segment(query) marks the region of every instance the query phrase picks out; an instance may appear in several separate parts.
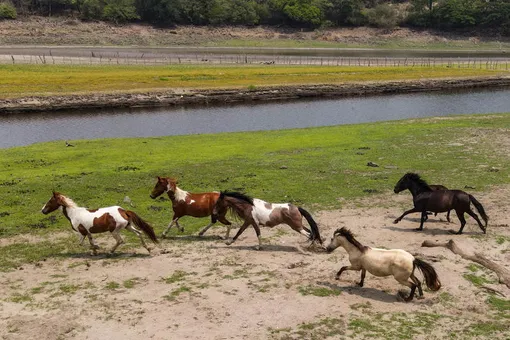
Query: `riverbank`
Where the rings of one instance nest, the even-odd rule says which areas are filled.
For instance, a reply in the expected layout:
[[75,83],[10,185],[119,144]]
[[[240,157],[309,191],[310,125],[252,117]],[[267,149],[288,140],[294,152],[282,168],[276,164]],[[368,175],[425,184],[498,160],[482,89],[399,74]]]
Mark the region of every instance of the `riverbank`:
[[[451,90],[457,89],[491,87],[506,87],[510,85],[510,77],[507,73],[490,70],[472,70],[482,75],[466,77],[464,72],[459,72],[457,77],[448,77],[440,79],[426,79],[435,77],[434,69],[421,70],[415,69],[412,73],[402,72],[400,78],[405,80],[382,80],[386,78],[397,78],[397,69],[385,76],[376,70],[363,69],[363,72],[371,73],[372,78],[381,80],[360,82],[355,80],[363,77],[362,72],[339,72],[337,67],[338,76],[336,80],[332,73],[324,72],[323,84],[299,84],[319,78],[317,74],[310,70],[308,79],[304,78],[306,74],[295,73],[290,76],[283,75],[289,84],[283,85],[252,85],[260,82],[282,82],[282,74],[271,80],[270,73],[256,75],[254,79],[240,76],[230,83],[237,84],[242,83],[251,85],[234,85],[217,88],[190,88],[185,85],[198,86],[191,84],[183,85],[182,79],[187,76],[180,76],[180,86],[163,89],[138,90],[96,91],[88,90],[94,93],[72,93],[72,86],[66,87],[65,84],[56,83],[63,93],[51,93],[41,96],[30,95],[29,89],[16,94],[17,98],[6,98],[0,102],[0,113],[11,113],[112,108],[152,107],[198,105],[222,103],[238,103],[243,102],[285,100],[304,98],[328,98],[352,96]],[[219,76],[220,80],[200,74],[195,77],[194,82],[200,82],[202,87],[211,86],[229,77]],[[168,81],[170,77],[159,76],[155,81],[160,83]],[[93,82],[86,85],[99,89],[101,85]],[[313,71],[323,72],[325,68],[317,68]],[[122,87],[130,84],[121,80]],[[100,79],[109,80],[108,76]],[[326,79],[336,83],[329,83]],[[491,73],[496,75],[486,76]],[[212,85],[207,85],[208,80]],[[412,79],[417,77],[422,79]],[[297,84],[292,84],[294,80]]]

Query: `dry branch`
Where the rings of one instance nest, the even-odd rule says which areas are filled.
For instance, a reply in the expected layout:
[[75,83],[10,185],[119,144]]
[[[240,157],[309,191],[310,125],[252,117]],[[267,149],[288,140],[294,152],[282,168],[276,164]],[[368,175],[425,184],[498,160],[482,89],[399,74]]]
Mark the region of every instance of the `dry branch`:
[[510,289],[510,271],[506,268],[498,264],[479,253],[475,253],[472,255],[468,254],[461,249],[452,239],[446,243],[441,243],[427,240],[422,243],[422,247],[443,247],[448,249],[455,254],[460,256],[465,259],[479,264],[493,271],[497,274],[500,283],[504,284]]

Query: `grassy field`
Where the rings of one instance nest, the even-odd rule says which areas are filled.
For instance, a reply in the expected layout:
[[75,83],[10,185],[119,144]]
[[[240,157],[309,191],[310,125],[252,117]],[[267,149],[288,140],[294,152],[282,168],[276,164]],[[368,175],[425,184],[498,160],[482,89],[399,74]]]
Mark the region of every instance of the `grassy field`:
[[[489,186],[510,183],[510,156],[495,142],[500,134],[507,134],[510,127],[510,114],[461,116],[453,118],[440,118],[292,130],[151,138],[86,140],[74,141],[76,148],[65,148],[61,141],[0,150],[0,238],[29,233],[45,237],[57,231],[72,231],[60,212],[46,217],[40,213],[41,206],[50,198],[52,189],[62,192],[75,200],[79,205],[93,208],[118,204],[127,206],[151,222],[159,235],[170,218],[170,202],[166,199],[150,200],[149,194],[155,183],[155,176],[173,176],[179,179],[181,189],[196,192],[229,189],[244,191],[256,197],[275,202],[292,202],[312,210],[339,208],[344,204],[342,198],[348,202],[376,194],[386,194],[391,201],[393,185],[406,171],[417,171],[433,182],[459,188],[469,185],[477,190],[486,190]],[[63,241],[0,247],[0,256],[11,261],[2,261],[0,268],[5,268],[70,249],[79,249],[74,238]],[[182,223],[186,228],[186,233],[192,233],[205,224],[205,219],[183,218]],[[132,200],[132,207],[122,202],[126,195]],[[369,161],[380,164],[377,168],[366,166]]]
[[432,68],[422,67],[345,67],[303,66],[194,66],[114,66],[108,65],[98,66],[48,65],[0,65],[0,98],[4,99],[31,96],[41,96],[100,93],[154,91],[172,88],[200,89],[213,88],[251,88],[255,86],[316,84],[330,84],[371,81],[412,80],[421,79],[490,76],[509,73],[504,71],[477,69],[437,67]]

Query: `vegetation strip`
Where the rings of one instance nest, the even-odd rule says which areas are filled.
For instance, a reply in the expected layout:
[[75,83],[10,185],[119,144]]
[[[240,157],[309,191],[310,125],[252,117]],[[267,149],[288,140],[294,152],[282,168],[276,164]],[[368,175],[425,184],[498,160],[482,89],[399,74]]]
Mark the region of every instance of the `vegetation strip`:
[[[26,96],[31,92],[22,92],[22,97],[6,99],[0,102],[0,113],[51,111],[79,109],[138,107],[156,107],[174,105],[195,105],[258,101],[283,100],[303,98],[329,98],[351,96],[434,91],[441,91],[453,89],[484,87],[505,87],[510,85],[510,77],[499,75],[494,71],[495,76],[491,76],[471,77],[463,77],[439,79],[415,79],[400,81],[387,80],[381,81],[353,82],[347,81],[342,83],[267,85],[260,86],[250,85],[246,87],[234,86],[227,88],[206,89],[194,88],[185,90],[181,89],[148,89],[122,90],[111,93],[104,92],[79,94],[66,93],[40,96]],[[301,74],[301,82],[306,83]],[[65,84],[59,86],[65,88]]]

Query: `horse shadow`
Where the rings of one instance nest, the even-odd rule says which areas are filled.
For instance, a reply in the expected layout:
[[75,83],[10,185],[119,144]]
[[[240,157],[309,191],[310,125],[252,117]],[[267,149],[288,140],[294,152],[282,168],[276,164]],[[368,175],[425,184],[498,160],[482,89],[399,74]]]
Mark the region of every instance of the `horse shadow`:
[[[457,231],[456,229],[438,228],[430,228],[425,225],[423,230],[420,231],[415,228],[391,226],[384,226],[380,229],[387,229],[393,231],[411,233],[422,233],[428,235],[434,236],[439,235],[448,235],[453,236]],[[477,234],[477,232],[463,231],[463,235],[473,235]]]
[[211,246],[211,248],[222,249],[227,247],[233,249],[246,251],[269,252],[290,252],[295,253],[306,254],[298,248],[294,246],[279,245],[267,244],[263,244],[260,250],[257,250],[255,245],[233,245],[229,246],[225,245],[224,247],[218,246]]
[[90,254],[90,252],[85,251],[83,252],[77,252],[58,254],[50,256],[54,258],[77,259],[95,260],[116,259],[132,259],[143,258],[141,259],[149,258],[153,255],[150,254],[133,253],[125,252],[117,252],[113,254],[109,254],[107,251],[103,253],[99,251],[97,255]]
[[317,284],[328,288],[332,290],[340,291],[352,295],[357,295],[361,297],[379,301],[387,303],[392,303],[400,301],[398,296],[389,294],[383,291],[374,288],[366,287],[360,287],[355,284],[351,285],[341,286],[330,282],[322,281],[318,281]]
[[202,241],[200,242],[209,241],[216,241],[225,239],[221,236],[217,235],[207,235],[203,236],[195,235],[184,235],[182,236],[169,236],[161,237],[160,240],[166,240],[174,242],[176,241],[179,242],[183,242]]

